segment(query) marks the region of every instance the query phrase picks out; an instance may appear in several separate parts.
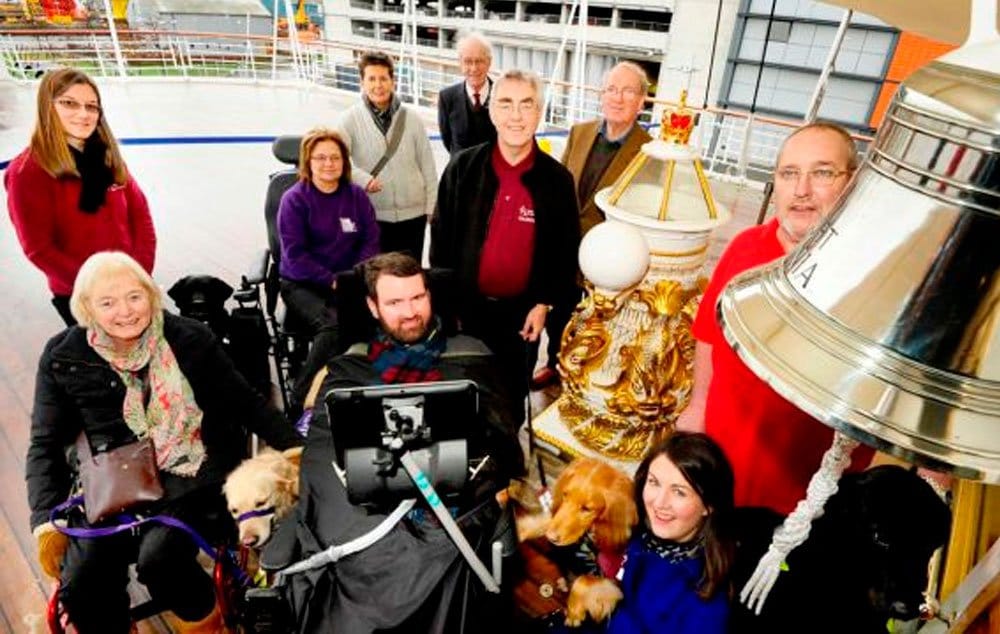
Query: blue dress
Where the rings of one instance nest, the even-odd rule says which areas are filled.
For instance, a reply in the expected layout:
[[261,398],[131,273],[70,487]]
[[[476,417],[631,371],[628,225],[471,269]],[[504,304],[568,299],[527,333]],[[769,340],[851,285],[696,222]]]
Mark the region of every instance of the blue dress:
[[729,609],[727,593],[720,590],[707,600],[698,597],[697,589],[701,579],[704,559],[701,545],[677,544],[659,539],[645,531],[631,539],[627,550],[621,587],[624,597],[610,618],[606,631],[610,634],[722,634],[726,632]]

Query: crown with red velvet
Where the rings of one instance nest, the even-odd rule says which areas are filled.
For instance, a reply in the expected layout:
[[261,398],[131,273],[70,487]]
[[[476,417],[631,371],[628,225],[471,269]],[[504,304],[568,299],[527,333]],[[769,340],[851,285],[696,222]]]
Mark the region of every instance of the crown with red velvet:
[[687,91],[683,90],[681,94],[678,107],[664,110],[661,122],[661,140],[681,145],[687,145],[694,127],[695,118],[692,110],[686,106]]

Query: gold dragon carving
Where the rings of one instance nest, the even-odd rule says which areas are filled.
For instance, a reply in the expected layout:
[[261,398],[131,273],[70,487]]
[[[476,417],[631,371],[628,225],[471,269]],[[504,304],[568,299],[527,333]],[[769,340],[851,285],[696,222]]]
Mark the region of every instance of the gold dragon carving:
[[[677,415],[687,403],[693,379],[692,367],[695,343],[690,331],[704,285],[704,279],[687,289],[679,281],[664,279],[649,287],[633,287],[609,298],[588,286],[587,293],[562,336],[559,368],[565,390],[558,403],[560,416],[574,436],[586,446],[614,459],[636,461],[642,458],[649,446],[669,434]],[[643,314],[636,336],[613,351],[612,331],[626,310]],[[617,354],[617,363],[612,365],[617,373],[609,384],[595,385],[591,376],[613,361],[611,354]],[[587,395],[600,395],[597,403]]]

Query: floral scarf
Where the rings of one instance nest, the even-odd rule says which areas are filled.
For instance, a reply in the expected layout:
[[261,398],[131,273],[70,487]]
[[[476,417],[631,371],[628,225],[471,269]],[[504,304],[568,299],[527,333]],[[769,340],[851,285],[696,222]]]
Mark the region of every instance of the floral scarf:
[[[116,354],[111,337],[96,324],[87,330],[87,342],[120,376],[126,388],[123,410],[124,419],[129,428],[140,438],[150,435],[155,447],[158,469],[177,475],[190,477],[196,475],[205,457],[205,450],[201,438],[201,425],[203,413],[196,403],[191,386],[178,367],[176,358],[163,334],[163,313],[157,313],[137,344],[127,355]],[[143,396],[147,385],[149,389],[148,404]]]

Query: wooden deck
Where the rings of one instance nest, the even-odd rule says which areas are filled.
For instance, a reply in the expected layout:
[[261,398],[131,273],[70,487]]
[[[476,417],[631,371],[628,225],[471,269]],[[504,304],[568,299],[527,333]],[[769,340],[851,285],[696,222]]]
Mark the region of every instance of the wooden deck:
[[[150,199],[159,240],[155,278],[165,289],[185,274],[200,273],[215,275],[235,285],[254,254],[266,244],[261,212],[267,172],[275,167],[264,144],[222,146],[165,146],[148,149],[126,149],[126,159]],[[51,304],[43,276],[26,261],[6,216],[0,234],[0,373],[0,561],[0,634],[30,632],[24,618],[41,617],[51,586],[37,565],[34,541],[29,530],[29,517],[23,478],[37,359],[46,341],[63,327]],[[717,197],[734,211],[734,220],[720,231],[709,254],[713,264],[725,241],[755,219],[761,196],[755,191],[712,183]],[[541,394],[535,397],[536,412],[552,398]],[[158,626],[144,624],[142,631],[164,631]],[[6,209],[6,199],[0,187],[0,208]]]

